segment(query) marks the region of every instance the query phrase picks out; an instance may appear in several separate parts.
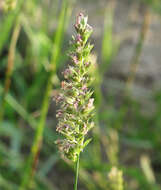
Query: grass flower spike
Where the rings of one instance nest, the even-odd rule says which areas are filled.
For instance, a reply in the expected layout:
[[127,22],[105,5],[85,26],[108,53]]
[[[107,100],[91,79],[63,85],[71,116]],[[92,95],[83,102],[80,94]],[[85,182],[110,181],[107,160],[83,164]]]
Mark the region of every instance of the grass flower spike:
[[123,176],[122,171],[116,168],[117,167],[112,167],[112,168],[108,175],[109,187],[110,190],[122,190],[124,189],[123,184]]
[[60,104],[60,109],[57,111],[58,123],[56,130],[64,136],[64,139],[59,140],[55,141],[58,146],[61,153],[69,159],[75,162],[78,158],[81,151],[82,152],[84,148],[90,141],[90,139],[84,139],[90,129],[94,127],[93,116],[94,107],[93,104],[95,99],[91,98],[93,92],[89,88],[92,81],[91,77],[89,73],[90,61],[89,57],[93,46],[87,41],[93,31],[92,27],[87,24],[88,17],[85,17],[81,12],[77,17],[76,22],[74,26],[76,31],[76,36],[72,36],[72,49],[70,53],[71,61],[72,59],[72,64],[68,66],[68,68],[63,72],[65,80],[61,84],[61,90],[60,94],[56,98],[56,102]]

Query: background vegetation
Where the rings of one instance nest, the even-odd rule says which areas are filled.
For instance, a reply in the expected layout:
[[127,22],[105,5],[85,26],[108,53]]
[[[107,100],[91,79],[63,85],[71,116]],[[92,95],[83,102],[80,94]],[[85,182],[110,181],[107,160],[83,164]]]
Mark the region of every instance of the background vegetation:
[[68,62],[67,53],[69,49],[69,41],[74,30],[73,25],[75,17],[81,11],[89,16],[89,22],[95,30],[91,40],[95,45],[92,58],[94,64],[90,74],[95,76],[95,81],[93,85],[96,110],[96,126],[91,134],[94,138],[81,156],[79,190],[122,190],[121,184],[123,179],[124,190],[161,190],[161,91],[160,62],[161,42],[160,35],[161,27],[160,23],[161,1],[156,0],[77,0],[2,0],[0,3],[0,190],[67,190],[73,188],[74,178],[74,167],[70,162],[61,158],[54,143],[58,136],[55,130],[57,121],[55,117],[56,113],[56,107],[53,97],[58,91],[62,77],[61,73]]

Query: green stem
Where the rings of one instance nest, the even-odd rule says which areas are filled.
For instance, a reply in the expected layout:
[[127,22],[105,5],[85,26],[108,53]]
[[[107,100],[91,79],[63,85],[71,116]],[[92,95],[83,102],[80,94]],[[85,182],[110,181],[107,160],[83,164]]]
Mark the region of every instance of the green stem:
[[79,154],[77,158],[76,167],[76,172],[75,179],[74,190],[77,190],[78,179],[79,171],[79,166],[80,154]]
[[0,54],[2,53],[2,48],[3,50],[4,45],[8,39],[9,37],[9,35],[11,31],[11,29],[15,21],[15,20],[20,13],[23,7],[23,5],[25,1],[23,0],[19,0],[18,2],[17,0],[17,5],[15,9],[14,10],[9,12],[8,15],[6,15],[5,19],[0,28]]
[[43,135],[45,127],[45,123],[48,111],[50,99],[51,91],[52,93],[53,79],[52,81],[53,78],[56,74],[57,64],[59,57],[61,46],[63,35],[65,30],[64,25],[65,22],[67,5],[68,5],[66,0],[64,0],[62,6],[62,10],[60,14],[59,20],[60,22],[59,23],[55,37],[54,44],[53,52],[51,60],[51,70],[50,72],[46,90],[44,97],[43,103],[42,105],[40,119],[38,125],[36,129],[36,133],[35,135],[33,144],[31,148],[31,152],[29,156],[22,182],[20,186],[19,190],[26,190],[31,187],[32,183],[31,183],[34,177],[39,158],[39,155],[41,148],[43,140]]
[[139,62],[143,49],[146,38],[149,28],[150,22],[151,22],[150,15],[149,7],[145,7],[145,11],[144,13],[142,26],[140,32],[139,37],[135,50],[134,54],[131,61],[130,68],[130,73],[128,78],[126,82],[125,91],[125,95],[128,95],[129,91],[131,88],[134,82],[136,74],[138,68]]
[[31,152],[28,161],[24,178],[20,187],[20,190],[23,189],[25,189],[31,186],[30,180],[31,182],[33,178],[35,173],[38,162],[39,155],[42,144],[43,139],[43,135],[45,124],[47,114],[49,106],[50,92],[51,94],[52,86],[52,79],[51,81],[53,74],[54,76],[55,70],[53,70],[50,74],[47,86],[46,91],[43,102],[41,110],[41,114],[39,122],[36,130],[36,134],[34,140],[31,150]]
[[5,79],[4,89],[1,96],[0,109],[0,124],[2,123],[4,114],[5,102],[5,98],[9,90],[11,81],[11,78],[14,66],[15,58],[16,46],[20,31],[20,27],[21,29],[19,18],[17,18],[16,25],[15,25],[11,40],[10,46],[9,48],[8,61],[7,68],[6,72]]

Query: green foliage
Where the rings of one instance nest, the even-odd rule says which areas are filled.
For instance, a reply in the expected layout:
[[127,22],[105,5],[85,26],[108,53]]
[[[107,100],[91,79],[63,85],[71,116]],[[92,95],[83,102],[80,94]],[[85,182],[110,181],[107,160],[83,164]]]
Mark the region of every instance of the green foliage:
[[[84,149],[81,157],[78,189],[91,190],[112,190],[116,189],[133,190],[161,190],[161,137],[161,90],[159,85],[152,90],[143,82],[138,89],[133,84],[127,97],[125,93],[127,73],[119,73],[119,68],[122,63],[120,50],[129,43],[133,46],[129,39],[123,40],[129,33],[134,37],[130,30],[124,35],[119,28],[136,29],[136,24],[121,26],[120,9],[124,6],[130,7],[135,13],[136,3],[139,7],[140,16],[135,18],[138,24],[144,18],[140,10],[147,8],[146,4],[154,10],[149,12],[153,17],[154,11],[161,13],[160,0],[152,0],[126,1],[120,5],[118,1],[108,1],[107,6],[101,1],[90,0],[86,1],[75,1],[43,0],[39,1],[27,0],[2,0],[7,3],[16,2],[16,4],[11,4],[4,10],[0,3],[0,82],[0,110],[3,110],[3,117],[0,122],[0,190],[16,190],[22,187],[27,190],[68,190],[73,188],[73,180],[74,170],[73,163],[65,159],[61,159],[54,142],[58,139],[58,135],[55,131],[57,125],[56,112],[57,108],[53,99],[58,94],[62,77],[61,73],[68,63],[67,54],[69,47],[68,41],[73,29],[71,25],[76,12],[82,7],[86,8],[85,13],[89,15],[90,22],[94,27],[94,32],[91,39],[95,45],[93,54],[89,56],[89,62],[92,63],[86,71],[81,68],[80,73],[71,64],[68,68],[76,76],[84,75],[94,79],[92,84],[86,79],[92,88],[81,101],[87,105],[90,97],[94,98],[95,114],[94,118],[95,126],[88,134],[89,138],[85,138],[81,149]],[[3,95],[5,88],[6,73],[11,46],[13,58],[13,69],[9,77],[11,81],[9,89],[3,100]],[[73,94],[66,99],[72,107],[77,105],[73,103],[73,97],[78,97],[78,88],[74,86]],[[14,47],[11,45],[17,23],[19,23],[21,29]],[[84,51],[78,55],[80,59],[89,55],[92,46],[84,46]],[[139,50],[141,56],[145,57],[147,44],[145,37]],[[152,18],[150,28],[149,41],[153,35],[153,31],[159,26]],[[37,162],[32,165],[35,155],[31,150],[40,150]],[[83,37],[83,43],[87,42],[90,32]],[[90,109],[86,109],[84,114],[92,117]],[[138,83],[143,76],[138,73],[136,77]],[[87,20],[81,21],[82,31]],[[65,72],[65,77],[71,78],[70,72]],[[138,37],[143,35],[139,31],[139,25],[137,24]],[[74,127],[75,132],[79,135],[79,127]],[[79,114],[72,109],[72,115]],[[75,45],[70,51],[76,50]],[[140,43],[137,37],[135,43]],[[152,51],[151,58],[155,56]],[[100,17],[101,23],[97,23]],[[138,66],[142,60],[138,60]],[[40,146],[40,138],[43,142]],[[129,72],[129,67],[125,68]],[[76,150],[80,152],[80,147]],[[1,106],[4,101],[4,107]]]
[[158,13],[161,14],[161,1],[159,0],[143,0],[143,2],[148,4],[149,6],[150,4],[150,8],[151,6],[153,10]]

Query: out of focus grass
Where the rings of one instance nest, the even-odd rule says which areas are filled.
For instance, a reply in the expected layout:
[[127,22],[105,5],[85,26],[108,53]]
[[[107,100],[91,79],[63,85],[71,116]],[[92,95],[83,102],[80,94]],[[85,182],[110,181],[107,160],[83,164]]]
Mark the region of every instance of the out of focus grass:
[[[57,136],[55,129],[56,124],[55,113],[56,107],[52,97],[60,86],[59,80],[63,68],[68,62],[67,56],[68,46],[67,41],[71,39],[68,35],[71,30],[68,23],[75,23],[70,19],[76,17],[72,11],[79,2],[70,0],[34,1],[30,0],[26,1],[17,1],[17,6],[7,12],[1,9],[0,30],[0,116],[0,189],[5,190],[29,189],[38,190],[67,190],[73,188],[73,165],[67,161],[60,158],[54,143]],[[105,5],[105,9],[102,18],[104,25],[101,41],[101,54],[94,54],[92,58],[94,64],[91,70],[91,75],[95,76],[95,81],[93,85],[96,110],[96,126],[92,133],[93,139],[92,143],[88,146],[81,158],[80,180],[79,189],[99,190],[114,190],[112,183],[111,173],[115,167],[123,173],[124,185],[124,189],[131,190],[161,190],[161,121],[160,117],[161,113],[161,93],[160,88],[148,98],[156,104],[156,110],[148,116],[141,111],[141,104],[134,99],[131,93],[126,91],[128,78],[122,87],[122,94],[117,97],[113,94],[110,88],[106,89],[106,84],[109,79],[108,72],[118,54],[124,40],[122,36],[116,36],[114,31],[115,21],[114,17],[117,9],[117,1],[108,1]],[[138,42],[130,62],[131,66],[140,64],[140,58],[146,38],[144,27],[147,17],[143,13]],[[150,5],[148,9],[150,15],[155,10],[160,13],[160,5],[159,1],[150,2],[146,1],[147,4],[142,4],[143,1],[138,1],[138,6],[146,8]],[[11,47],[12,47],[13,60],[11,58],[12,71],[8,77],[11,82],[7,91],[5,92],[6,71],[7,71]],[[12,44],[17,26],[20,27],[13,47]],[[135,77],[135,70],[128,74],[133,74],[133,80],[129,83],[132,90]],[[93,43],[98,43],[95,39]],[[116,173],[114,178],[118,178]],[[149,24],[146,29],[148,32]]]

